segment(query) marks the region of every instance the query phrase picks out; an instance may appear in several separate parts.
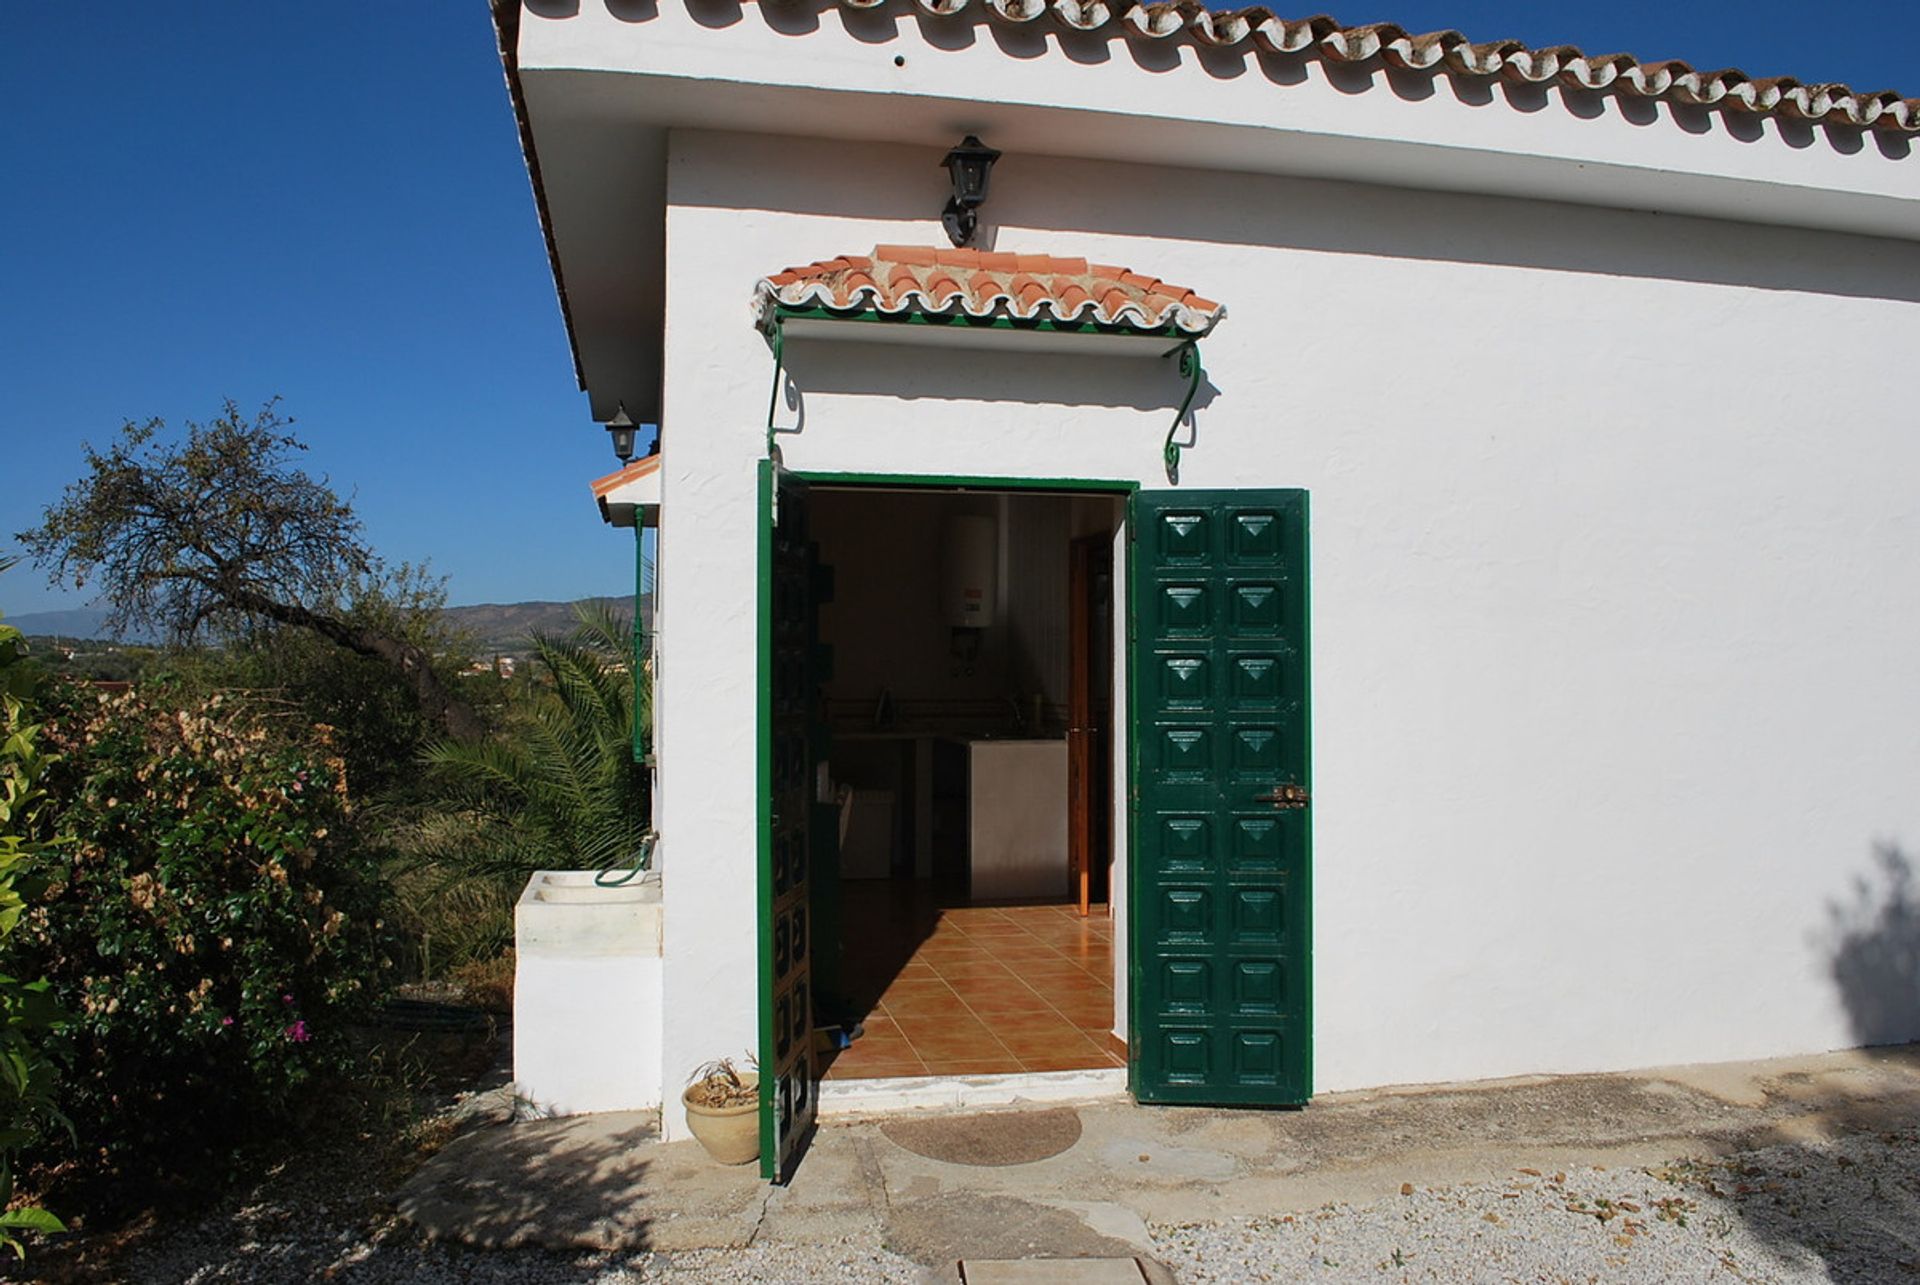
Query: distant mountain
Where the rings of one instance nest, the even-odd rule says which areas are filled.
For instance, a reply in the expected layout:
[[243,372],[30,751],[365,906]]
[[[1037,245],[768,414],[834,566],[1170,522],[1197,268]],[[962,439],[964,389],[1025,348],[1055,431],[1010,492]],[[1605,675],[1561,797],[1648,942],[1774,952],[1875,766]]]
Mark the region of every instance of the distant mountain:
[[[62,637],[78,639],[105,638],[104,624],[108,613],[101,609],[80,608],[8,615],[4,617],[4,623],[14,627],[29,635]],[[132,638],[127,641],[145,641],[139,638]]]
[[[532,631],[560,634],[571,630],[575,623],[572,601],[533,601],[503,604],[482,604],[447,608],[444,614],[453,626],[471,637],[480,651],[526,652],[528,636]],[[100,609],[80,608],[6,616],[3,621],[29,635],[81,639],[105,638],[104,623],[108,613]],[[590,603],[606,603],[625,613],[632,610],[632,596],[612,596],[579,600]],[[155,641],[151,635],[136,633],[122,641],[149,643]]]
[[[443,613],[452,625],[472,637],[481,652],[528,652],[528,635],[535,631],[556,635],[565,634],[575,627],[574,601],[532,601],[506,604],[483,604],[449,608]],[[633,600],[629,595],[590,598],[577,601],[589,604],[604,603],[623,613],[631,613]]]

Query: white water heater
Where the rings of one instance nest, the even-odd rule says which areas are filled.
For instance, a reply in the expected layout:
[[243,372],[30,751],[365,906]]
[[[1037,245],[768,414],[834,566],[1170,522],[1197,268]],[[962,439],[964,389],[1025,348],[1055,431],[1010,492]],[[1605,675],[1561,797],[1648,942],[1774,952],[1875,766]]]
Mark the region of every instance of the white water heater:
[[950,518],[946,524],[943,577],[943,602],[947,623],[952,627],[985,628],[994,625],[997,561],[997,523],[993,517],[966,515]]

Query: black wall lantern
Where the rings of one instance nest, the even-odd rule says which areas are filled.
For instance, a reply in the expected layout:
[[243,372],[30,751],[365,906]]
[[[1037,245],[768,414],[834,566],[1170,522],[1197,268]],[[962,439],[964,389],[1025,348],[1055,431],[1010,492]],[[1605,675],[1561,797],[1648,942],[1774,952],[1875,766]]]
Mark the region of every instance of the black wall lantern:
[[953,193],[943,212],[942,222],[954,246],[961,247],[971,242],[977,229],[976,211],[986,198],[991,168],[1001,155],[999,151],[984,145],[977,137],[970,134],[957,146],[949,151],[942,162],[949,172]]
[[605,425],[611,437],[614,452],[623,465],[631,460],[635,452],[636,425],[625,410],[623,401],[617,407],[616,415]]

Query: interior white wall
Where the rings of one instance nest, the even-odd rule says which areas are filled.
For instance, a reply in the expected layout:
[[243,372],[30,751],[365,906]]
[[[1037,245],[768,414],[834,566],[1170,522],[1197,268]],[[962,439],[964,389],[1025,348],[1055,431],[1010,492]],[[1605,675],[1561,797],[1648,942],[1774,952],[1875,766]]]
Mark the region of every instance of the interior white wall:
[[[1905,372],[1920,305],[1920,245],[1487,198],[1010,155],[996,172],[987,233],[995,247],[1129,264],[1225,301],[1231,315],[1203,346],[1208,373],[1181,485],[1306,487],[1312,494],[1316,1088],[1745,1057],[1846,1046],[1862,1038],[1832,971],[1857,877],[1874,877],[1874,844],[1920,844],[1920,670],[1909,657],[1920,614],[1920,511],[1912,487],[1920,452]],[[754,276],[884,242],[937,243],[940,184],[924,150],[679,131],[670,143],[662,577],[671,601],[660,697],[669,901],[665,1038],[668,1096],[699,1061],[753,1045],[755,478],[773,363],[746,310]],[[1181,388],[1170,365],[795,343],[780,448],[796,470],[1136,479],[1160,486],[1160,441]]]

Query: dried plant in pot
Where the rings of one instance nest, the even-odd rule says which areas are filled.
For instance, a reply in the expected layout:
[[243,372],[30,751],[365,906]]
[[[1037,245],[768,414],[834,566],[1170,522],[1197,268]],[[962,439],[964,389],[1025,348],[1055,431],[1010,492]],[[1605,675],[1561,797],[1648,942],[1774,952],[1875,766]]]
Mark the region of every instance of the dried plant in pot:
[[740,1072],[730,1059],[720,1059],[699,1067],[682,1096],[690,1129],[712,1158],[721,1164],[736,1165],[755,1161],[760,1155],[758,1072]]

